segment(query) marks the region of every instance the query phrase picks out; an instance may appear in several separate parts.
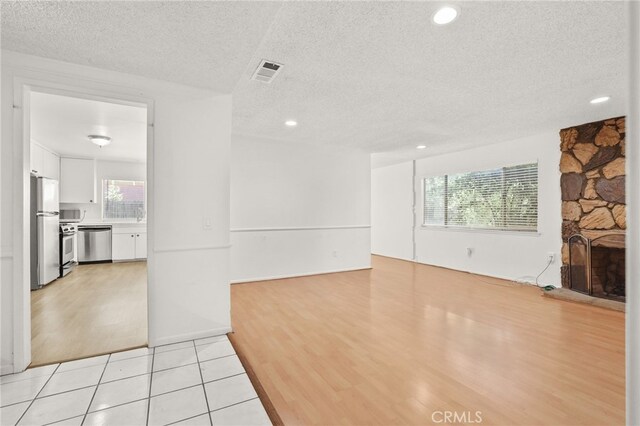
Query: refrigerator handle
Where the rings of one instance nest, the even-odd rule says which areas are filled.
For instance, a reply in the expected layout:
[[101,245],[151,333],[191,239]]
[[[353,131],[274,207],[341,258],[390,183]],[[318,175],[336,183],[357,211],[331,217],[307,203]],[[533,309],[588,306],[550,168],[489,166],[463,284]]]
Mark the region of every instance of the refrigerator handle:
[[36,213],[36,216],[47,216],[45,217],[58,216],[59,214],[59,212],[40,212]]

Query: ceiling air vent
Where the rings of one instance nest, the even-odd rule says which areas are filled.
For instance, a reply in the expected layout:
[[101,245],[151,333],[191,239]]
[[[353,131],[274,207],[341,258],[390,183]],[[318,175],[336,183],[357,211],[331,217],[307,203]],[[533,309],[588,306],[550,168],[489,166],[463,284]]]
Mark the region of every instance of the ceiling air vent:
[[260,64],[254,73],[252,77],[253,80],[269,83],[276,77],[278,73],[281,69],[283,65],[270,61],[262,60]]

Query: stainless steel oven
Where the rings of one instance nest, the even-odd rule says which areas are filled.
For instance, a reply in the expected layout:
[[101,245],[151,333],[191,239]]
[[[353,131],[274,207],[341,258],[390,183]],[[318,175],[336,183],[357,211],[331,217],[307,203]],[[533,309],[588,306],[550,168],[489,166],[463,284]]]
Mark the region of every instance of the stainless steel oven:
[[70,273],[77,264],[74,260],[76,234],[77,226],[70,224],[62,224],[60,227],[60,276],[62,277]]

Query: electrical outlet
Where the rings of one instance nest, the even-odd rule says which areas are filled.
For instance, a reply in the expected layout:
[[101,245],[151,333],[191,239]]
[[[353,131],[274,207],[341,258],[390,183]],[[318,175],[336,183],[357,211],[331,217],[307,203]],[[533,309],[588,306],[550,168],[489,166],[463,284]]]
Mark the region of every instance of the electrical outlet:
[[334,258],[337,258],[338,256],[338,252],[337,250],[333,250],[333,254],[332,252]]
[[474,249],[472,247],[468,247],[466,248],[467,256],[470,257],[471,257],[473,253]]
[[555,253],[553,252],[548,252],[548,260],[551,264],[552,263],[555,261]]

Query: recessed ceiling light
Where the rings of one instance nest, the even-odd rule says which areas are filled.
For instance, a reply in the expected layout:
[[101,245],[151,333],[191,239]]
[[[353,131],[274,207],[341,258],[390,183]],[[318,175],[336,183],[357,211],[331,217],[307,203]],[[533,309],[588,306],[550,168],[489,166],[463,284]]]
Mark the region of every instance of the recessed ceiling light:
[[111,141],[111,138],[106,136],[100,135],[88,135],[88,139],[93,143],[101,147],[108,145]]
[[599,97],[595,98],[590,101],[591,104],[597,104],[605,102],[611,99],[610,98],[609,96],[602,96],[604,97]]
[[416,149],[425,149],[426,147],[426,145],[420,145],[416,146]]
[[285,123],[286,126],[293,127],[297,126],[297,122],[294,120],[287,120]]
[[450,23],[455,20],[458,15],[458,11],[457,8],[450,6],[444,6],[437,10],[432,17],[433,22],[438,25],[445,25]]

